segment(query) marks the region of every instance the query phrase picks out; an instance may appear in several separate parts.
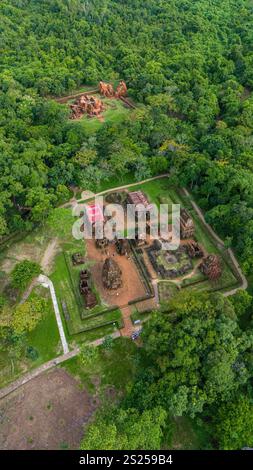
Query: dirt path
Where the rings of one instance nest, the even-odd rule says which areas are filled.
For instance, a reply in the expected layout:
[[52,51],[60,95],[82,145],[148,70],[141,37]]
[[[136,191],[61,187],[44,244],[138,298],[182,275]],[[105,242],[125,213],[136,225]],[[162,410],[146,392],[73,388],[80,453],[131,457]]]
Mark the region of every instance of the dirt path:
[[58,242],[58,238],[54,238],[48,245],[46,249],[42,258],[41,263],[40,262],[43,272],[44,272],[48,274],[52,265],[52,263],[58,249],[59,244]]
[[155,176],[150,178],[133,183],[116,187],[102,191],[98,193],[93,193],[89,191],[88,191],[86,196],[86,191],[83,191],[84,197],[81,197],[81,199],[77,199],[73,198],[71,200],[64,204],[59,207],[72,207],[77,205],[78,203],[83,202],[88,199],[89,199],[93,198],[97,196],[101,196],[115,191],[119,191],[133,187],[153,181],[158,179],[162,179],[170,176],[167,172],[166,174],[160,175]]
[[[47,274],[49,274],[53,261],[54,258],[58,249],[58,239],[54,238],[48,245],[46,249],[40,262],[41,267],[43,271]],[[32,292],[33,288],[35,287],[38,282],[38,278],[35,278],[31,283],[24,293],[20,302],[21,304],[25,302],[28,298]]]
[[131,317],[131,307],[129,306],[127,306],[121,309],[124,323],[124,327],[120,330],[120,334],[123,336],[131,337],[132,334],[134,330],[133,324],[130,315]]
[[29,297],[32,292],[32,291],[37,284],[37,278],[35,278],[31,283],[27,289],[22,296],[22,300],[21,298],[20,304],[23,304]]

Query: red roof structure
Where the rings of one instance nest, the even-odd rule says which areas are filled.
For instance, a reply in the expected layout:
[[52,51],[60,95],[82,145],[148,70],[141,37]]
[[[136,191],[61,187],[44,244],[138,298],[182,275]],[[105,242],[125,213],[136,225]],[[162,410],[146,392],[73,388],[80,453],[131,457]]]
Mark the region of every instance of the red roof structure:
[[94,224],[98,222],[103,222],[104,220],[103,210],[102,209],[100,205],[96,204],[92,204],[90,205],[86,205],[86,212],[88,220],[91,223],[89,224]]

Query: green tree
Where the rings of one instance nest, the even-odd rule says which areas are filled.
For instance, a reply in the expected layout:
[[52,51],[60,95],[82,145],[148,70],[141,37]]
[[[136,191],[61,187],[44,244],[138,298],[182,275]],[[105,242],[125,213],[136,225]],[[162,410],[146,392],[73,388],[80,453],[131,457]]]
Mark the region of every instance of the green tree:
[[88,450],[152,450],[160,449],[166,417],[166,412],[161,408],[158,407],[151,410],[146,410],[140,414],[137,409],[116,409],[106,417],[100,415],[96,421],[88,429],[81,443],[81,449]]
[[186,414],[193,416],[202,412],[205,405],[216,403],[219,400],[228,400],[232,394],[246,383],[250,376],[250,358],[248,354],[253,343],[253,335],[243,332],[238,325],[234,309],[232,303],[219,294],[195,293],[182,293],[174,298],[162,312],[154,313],[144,329],[142,337],[149,367],[141,373],[135,384],[128,400],[130,404],[135,403],[142,408],[157,404],[161,405],[174,415],[180,416]]
[[16,307],[14,311],[12,322],[12,326],[16,334],[20,334],[32,331],[37,325],[43,316],[47,307],[46,302],[44,299],[37,298],[33,298],[32,300],[24,302]]
[[218,441],[219,447],[220,449],[229,450],[236,450],[241,449],[244,447],[252,447],[253,437],[253,405],[251,400],[245,396],[242,396],[235,401],[230,401],[224,404],[219,408],[214,420],[214,429],[213,438]]
[[39,275],[41,271],[41,267],[35,262],[28,260],[24,260],[18,263],[17,263],[12,272],[11,275],[12,286],[19,289],[20,290],[24,290],[28,285],[33,278]]

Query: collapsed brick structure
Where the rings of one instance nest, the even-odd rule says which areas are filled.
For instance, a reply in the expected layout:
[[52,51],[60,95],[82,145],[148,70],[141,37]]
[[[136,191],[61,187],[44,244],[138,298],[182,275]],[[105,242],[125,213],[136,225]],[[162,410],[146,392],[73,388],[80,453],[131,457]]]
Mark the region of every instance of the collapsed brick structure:
[[72,112],[71,119],[75,120],[76,119],[80,119],[86,113],[89,117],[98,116],[105,110],[105,108],[101,100],[93,96],[90,96],[86,94],[82,94],[79,98],[76,99],[75,103],[70,105],[71,110]]
[[82,270],[80,273],[80,282],[79,284],[80,292],[83,297],[85,302],[86,308],[92,308],[97,305],[97,300],[96,296],[92,291],[89,283],[90,275],[89,271],[87,270]]
[[103,283],[106,288],[111,290],[120,288],[122,285],[122,274],[121,270],[119,266],[115,260],[111,258],[107,258],[104,263],[102,271],[102,277]]
[[110,98],[114,97],[115,93],[114,92],[113,86],[111,84],[100,81],[99,86],[99,91],[101,95],[105,97]]
[[72,255],[72,259],[73,265],[80,265],[85,263],[85,256],[80,253],[76,253]]
[[103,239],[96,239],[96,244],[97,248],[102,249],[106,248],[108,246],[109,242],[109,240],[105,237],[101,238]]
[[124,81],[120,81],[119,85],[118,85],[115,93],[115,97],[118,98],[125,97],[127,94],[127,87],[125,82]]
[[118,239],[116,242],[116,249],[119,255],[125,255],[127,253],[128,247],[128,241],[125,239]]
[[203,274],[207,276],[209,279],[214,281],[220,278],[220,277],[222,273],[222,268],[220,259],[218,255],[210,254],[204,258],[199,268]]
[[190,257],[191,258],[200,258],[204,256],[204,253],[202,249],[199,244],[195,241],[193,240],[189,240],[186,245],[188,253],[188,254]]
[[161,244],[159,240],[155,240],[151,246],[146,249],[149,259],[155,271],[164,279],[172,279],[183,275],[192,270],[193,266],[192,261],[187,254],[187,250],[186,246],[180,246],[176,251],[162,250]]
[[99,86],[99,91],[101,95],[108,98],[112,98],[114,97],[120,99],[121,97],[125,97],[127,94],[127,86],[125,82],[124,81],[120,81],[115,92],[113,87],[110,83],[106,83],[102,81],[100,81]]
[[181,238],[185,239],[193,237],[195,229],[193,220],[192,219],[186,210],[186,209],[183,208],[181,211],[180,216],[180,228]]

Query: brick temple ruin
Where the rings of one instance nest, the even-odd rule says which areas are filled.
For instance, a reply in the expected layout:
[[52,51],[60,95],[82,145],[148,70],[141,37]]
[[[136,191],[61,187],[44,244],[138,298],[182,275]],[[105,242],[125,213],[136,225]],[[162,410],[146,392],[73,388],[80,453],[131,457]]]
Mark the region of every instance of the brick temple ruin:
[[85,262],[85,256],[82,254],[78,252],[79,253],[74,253],[72,256],[72,262],[74,266],[84,264]]
[[90,272],[86,269],[85,269],[80,272],[80,280],[79,284],[80,292],[83,297],[85,302],[86,308],[90,309],[96,306],[97,304],[97,300],[96,296],[92,291],[91,287],[90,286]]
[[98,98],[94,96],[89,96],[88,94],[84,94],[82,95],[76,99],[74,103],[70,105],[70,108],[72,112],[71,117],[71,119],[75,120],[79,119],[83,117],[86,113],[89,117],[100,116],[105,109],[105,107],[102,101]]
[[190,258],[201,258],[204,256],[204,252],[201,246],[194,240],[189,240],[188,242],[187,240],[186,247]]
[[99,86],[99,91],[101,95],[108,98],[112,98],[114,97],[118,99],[119,99],[126,96],[127,94],[127,86],[125,82],[121,80],[115,91],[113,87],[110,83],[105,83],[107,82],[100,81]]
[[212,281],[214,281],[218,280],[221,276],[222,272],[222,268],[221,261],[219,256],[214,254],[207,255],[209,256],[204,257],[202,262],[200,266],[200,271]]
[[180,218],[180,228],[181,238],[184,239],[190,238],[193,237],[195,230],[193,219],[191,218],[186,209],[182,208],[184,209],[181,209]]
[[[82,94],[76,98],[73,104],[70,104],[71,114],[71,119],[74,120],[81,119],[85,115],[91,118],[94,117],[100,117],[106,108],[102,100],[99,98],[86,92]],[[120,81],[116,89],[113,88],[112,84],[101,81],[100,82],[98,87],[98,91],[103,98],[113,98],[120,99],[124,100],[127,94],[127,86],[124,81]],[[128,105],[132,107],[131,103]]]
[[102,276],[104,287],[107,289],[117,289],[121,287],[122,287],[122,273],[120,268],[116,261],[113,258],[109,257],[105,260],[102,271]]

